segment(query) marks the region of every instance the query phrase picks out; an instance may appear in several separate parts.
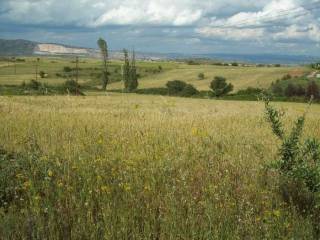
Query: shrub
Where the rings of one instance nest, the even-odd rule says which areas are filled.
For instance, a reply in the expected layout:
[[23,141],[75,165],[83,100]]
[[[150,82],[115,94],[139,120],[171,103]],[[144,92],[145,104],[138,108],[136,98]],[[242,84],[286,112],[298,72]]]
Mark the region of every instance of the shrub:
[[41,83],[35,80],[32,80],[28,83],[22,83],[22,87],[23,86],[29,89],[35,90],[39,90],[41,87]]
[[157,95],[168,95],[168,89],[166,88],[149,88],[147,89],[138,89],[134,92],[138,94]]
[[40,71],[39,74],[41,78],[45,78],[47,75],[44,71]]
[[274,164],[280,175],[280,183],[279,190],[284,200],[289,204],[293,204],[300,213],[302,215],[306,215],[311,218],[314,224],[315,239],[318,239],[320,235],[320,228],[319,224],[320,218],[320,153],[320,143],[318,140],[310,138],[305,141],[303,145],[301,142],[301,138],[305,121],[305,114],[298,118],[290,134],[286,134],[284,128],[282,120],[283,114],[269,104],[269,100],[265,100],[266,115],[268,120],[271,124],[272,129],[274,133],[282,142],[278,152],[280,157]]
[[315,81],[310,81],[308,85],[306,91],[306,96],[310,98],[312,95],[315,99],[319,99],[320,97],[319,87],[316,83]]
[[169,95],[176,95],[183,91],[183,90],[186,86],[187,84],[185,82],[178,80],[173,80],[175,81],[170,81],[165,85],[167,86]]
[[205,79],[205,77],[204,73],[199,73],[198,75],[198,79],[201,80]]
[[80,91],[80,86],[76,81],[72,80],[67,80],[64,84],[64,88],[68,93],[78,95],[83,95]]
[[260,94],[265,90],[258,88],[248,87],[247,89],[243,90],[239,90],[237,93],[237,95],[255,95]]
[[320,63],[314,63],[310,65],[312,66],[311,67],[314,69],[319,70],[320,68]]
[[211,81],[210,88],[212,89],[213,93],[214,96],[219,97],[227,94],[233,90],[233,85],[229,83],[230,84],[227,84],[226,79],[223,77],[216,76],[212,82]]
[[288,97],[292,97],[296,95],[296,86],[294,84],[290,83],[289,83],[286,88],[285,91],[285,96]]
[[190,97],[198,94],[199,92],[193,85],[189,84],[187,84],[184,88],[180,94],[181,96],[186,97]]
[[63,69],[63,70],[65,73],[69,73],[72,72],[72,68],[68,66],[65,66]]
[[279,83],[279,79],[276,83],[272,83],[271,87],[271,91],[274,95],[278,96],[282,96],[284,93],[284,91],[282,87]]
[[289,74],[285,75],[284,75],[281,80],[288,80],[292,79],[292,76]]

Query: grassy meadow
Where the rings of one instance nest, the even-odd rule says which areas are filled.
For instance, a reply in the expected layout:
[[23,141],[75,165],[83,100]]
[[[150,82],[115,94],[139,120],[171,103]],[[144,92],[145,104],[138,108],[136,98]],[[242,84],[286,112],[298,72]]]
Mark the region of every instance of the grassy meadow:
[[[161,62],[142,61],[137,63],[138,74],[140,75],[139,84],[139,89],[156,88],[165,87],[166,83],[173,80],[181,80],[193,85],[199,90],[209,90],[210,83],[215,76],[223,76],[234,85],[234,91],[236,91],[250,87],[263,88],[269,88],[271,83],[279,79],[288,74],[302,74],[311,71],[305,67],[289,67],[285,66],[279,67],[269,67],[217,66],[208,64],[190,65],[184,63],[160,61]],[[0,61],[0,85],[19,85],[32,79],[35,79],[35,72],[36,58],[27,57],[23,58],[26,62],[17,62],[16,64]],[[37,71],[43,71],[49,75],[45,79],[38,78],[39,81],[46,84],[55,85],[61,84],[65,82],[67,77],[63,70],[64,67],[75,68],[75,58],[50,57],[41,57]],[[84,58],[79,61],[79,83],[85,87],[95,88],[101,86],[101,61],[96,59]],[[122,74],[122,61],[111,61],[109,70],[111,82],[107,88],[111,90],[118,90],[123,89]],[[198,76],[199,73],[204,73],[205,79],[199,81]],[[74,72],[68,75],[73,77]]]
[[[46,97],[0,97],[0,149],[1,185],[8,187],[1,189],[0,210],[0,239],[203,239],[312,239],[312,226],[308,218],[297,214],[295,210],[283,202],[277,191],[277,172],[265,171],[265,167],[277,158],[278,143],[264,117],[264,104],[259,102],[220,101],[109,93],[105,96],[72,97],[68,96]],[[305,135],[316,137],[320,135],[320,105],[313,105],[307,117]],[[276,103],[278,107],[286,111],[285,122],[291,127],[295,118],[304,112],[306,105],[294,103]]]

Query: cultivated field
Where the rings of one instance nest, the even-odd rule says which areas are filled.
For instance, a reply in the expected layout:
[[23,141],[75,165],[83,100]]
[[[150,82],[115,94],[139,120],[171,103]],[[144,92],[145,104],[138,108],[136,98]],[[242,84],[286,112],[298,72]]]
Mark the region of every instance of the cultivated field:
[[[277,157],[277,141],[265,120],[263,103],[204,100],[124,94],[110,94],[103,97],[0,97],[0,146],[8,152],[17,154],[10,156],[1,155],[1,183],[8,185],[7,199],[1,199],[0,216],[0,236],[5,239],[205,239],[312,239],[312,228],[309,220],[298,215],[280,199],[277,193],[277,175],[271,171],[265,171],[264,167]],[[320,105],[313,105],[308,113],[305,135],[320,136]],[[276,104],[287,111],[286,122],[290,127],[296,117],[305,111],[305,104],[287,104]],[[279,69],[279,75],[283,74],[284,69]],[[199,72],[197,67],[192,74]]]
[[[141,77],[139,80],[139,88],[153,88],[164,87],[168,81],[177,80],[181,80],[194,85],[198,90],[208,90],[210,83],[215,76],[223,76],[234,85],[235,91],[249,87],[268,88],[272,82],[282,77],[287,74],[300,74],[311,71],[304,67],[234,67],[230,66],[198,65],[188,65],[184,63],[168,62],[138,62],[138,73]],[[0,85],[8,84],[9,85],[15,85],[35,79],[35,72],[36,58],[24,58],[27,62],[17,62],[16,67],[11,63],[0,62]],[[67,66],[71,68],[75,68],[75,63],[73,58],[50,58],[42,57],[39,63],[38,71],[43,71],[48,74],[48,77],[38,80],[44,83],[51,84],[61,84],[66,80],[64,76],[63,68]],[[81,59],[79,65],[79,83],[86,86],[95,87],[101,85],[101,61],[94,59]],[[114,82],[109,85],[108,89],[122,89],[123,85],[121,73],[121,67],[123,63],[119,61],[113,61],[109,69],[111,82]],[[198,73],[205,73],[205,80],[198,80]],[[162,70],[158,69],[160,65]]]

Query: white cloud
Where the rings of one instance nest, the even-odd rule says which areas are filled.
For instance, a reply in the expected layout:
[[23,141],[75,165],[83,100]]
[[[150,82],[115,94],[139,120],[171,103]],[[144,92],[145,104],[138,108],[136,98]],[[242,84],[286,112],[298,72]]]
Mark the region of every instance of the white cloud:
[[142,24],[163,25],[167,25],[180,26],[193,24],[197,21],[202,17],[202,11],[198,9],[193,11],[191,8],[175,6],[174,4],[171,5],[170,3],[164,4],[164,1],[141,1],[141,5],[138,7],[135,1],[130,4],[125,3],[113,9],[108,10],[95,21],[90,25],[95,26],[100,26],[114,24],[122,25],[131,24]]
[[200,28],[196,31],[200,34],[207,37],[214,38],[239,41],[242,40],[253,40],[255,41],[263,37],[265,33],[264,29],[254,29],[246,28],[248,29],[227,28],[206,27],[202,28]]
[[256,9],[263,7],[269,0],[262,0],[258,1],[250,0],[174,0],[81,0],[0,0],[0,9],[5,9],[4,13],[0,14],[0,20],[9,20],[16,23],[39,24],[57,25],[61,26],[66,25],[72,25],[92,27],[96,27],[108,25],[119,25],[136,24],[182,26],[209,22],[212,17],[216,15],[226,15],[231,12]]
[[[179,42],[179,46],[187,46],[194,45],[201,46],[213,44],[217,38],[221,43],[225,40],[238,42],[231,46],[248,45],[249,50],[253,45],[261,47],[266,46],[281,46],[284,50],[284,45],[289,46],[294,43],[306,45],[315,42],[314,46],[320,42],[319,12],[311,7],[319,0],[0,0],[0,25],[8,24],[9,29],[12,23],[24,26],[24,24],[38,26],[48,32],[51,26],[62,27],[66,26],[73,27],[80,27],[80,30],[76,28],[71,31],[99,31],[99,35],[109,34],[107,37],[122,38],[128,41],[144,42],[148,43],[146,39],[152,39],[152,47],[155,38],[162,42]],[[114,26],[105,32],[104,26]],[[125,27],[116,27],[121,25],[130,25]],[[318,2],[317,9],[320,7]]]
[[320,30],[318,26],[319,25],[312,24],[308,24],[310,25],[304,26],[293,25],[288,27],[283,31],[274,34],[273,37],[276,40],[310,40],[315,42],[319,42],[320,40]]
[[198,27],[195,31],[205,37],[212,38],[218,38],[237,41],[246,40],[263,40],[267,41],[290,40],[301,40],[318,41],[320,40],[319,23],[316,16],[314,16],[314,11],[312,11],[312,6],[315,7],[314,3],[308,3],[296,0],[273,0],[264,6],[261,11],[253,12],[239,12],[227,18],[213,18],[207,27]]

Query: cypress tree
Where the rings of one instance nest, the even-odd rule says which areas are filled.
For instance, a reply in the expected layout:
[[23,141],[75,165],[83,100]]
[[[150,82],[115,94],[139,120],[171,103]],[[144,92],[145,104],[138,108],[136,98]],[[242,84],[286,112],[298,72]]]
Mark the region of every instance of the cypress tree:
[[137,89],[138,85],[138,78],[137,74],[136,65],[135,53],[133,50],[132,55],[131,62],[129,61],[129,57],[128,52],[125,48],[123,51],[124,53],[124,57],[123,74],[124,90],[128,92],[131,92]]
[[138,85],[138,79],[136,69],[136,65],[135,52],[133,49],[132,56],[132,57],[130,69],[130,75],[129,88],[129,92],[131,92],[137,89]]
[[100,50],[103,60],[103,64],[102,79],[102,89],[105,90],[106,90],[109,81],[108,64],[108,48],[107,43],[104,39],[100,38],[99,39],[97,42],[98,46],[99,46]]
[[125,91],[128,91],[129,87],[130,79],[130,64],[128,55],[128,51],[125,49],[123,50],[124,54],[124,58],[123,73],[123,77],[124,87]]

